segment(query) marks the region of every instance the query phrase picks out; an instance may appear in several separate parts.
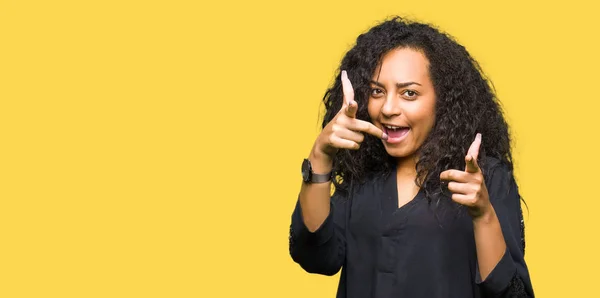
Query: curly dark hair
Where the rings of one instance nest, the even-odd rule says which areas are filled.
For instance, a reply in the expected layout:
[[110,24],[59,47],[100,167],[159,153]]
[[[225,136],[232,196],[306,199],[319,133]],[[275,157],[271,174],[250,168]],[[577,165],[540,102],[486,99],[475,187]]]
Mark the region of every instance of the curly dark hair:
[[[393,17],[377,25],[358,37],[355,44],[343,58],[334,83],[326,92],[323,99],[326,110],[322,124],[324,128],[335,116],[342,104],[343,98],[341,79],[339,71],[346,70],[355,90],[355,99],[359,107],[356,118],[370,122],[367,105],[371,89],[370,82],[384,55],[393,49],[408,48],[420,51],[429,59],[429,71],[436,95],[436,114],[434,127],[418,151],[418,155],[416,184],[424,190],[426,196],[431,202],[431,198],[442,191],[439,177],[440,173],[448,169],[465,168],[465,155],[476,134],[482,132],[483,140],[480,150],[479,159],[480,168],[484,166],[486,156],[496,157],[512,170],[513,166],[509,129],[491,83],[486,77],[479,65],[463,47],[454,38],[431,25],[407,20],[401,17]],[[333,181],[337,190],[348,191],[348,186],[356,182],[362,183],[371,178],[388,176],[394,168],[396,162],[394,158],[388,155],[379,139],[366,134],[359,150],[339,150],[334,159],[333,170],[337,178]]]

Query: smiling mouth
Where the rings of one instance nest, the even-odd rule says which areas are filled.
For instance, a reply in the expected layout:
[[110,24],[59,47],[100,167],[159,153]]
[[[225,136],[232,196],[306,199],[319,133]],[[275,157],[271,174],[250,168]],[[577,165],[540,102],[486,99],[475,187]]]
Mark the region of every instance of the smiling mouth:
[[389,125],[385,124],[387,125],[382,125],[384,131],[388,136],[387,143],[397,143],[401,141],[406,137],[410,130],[410,127]]

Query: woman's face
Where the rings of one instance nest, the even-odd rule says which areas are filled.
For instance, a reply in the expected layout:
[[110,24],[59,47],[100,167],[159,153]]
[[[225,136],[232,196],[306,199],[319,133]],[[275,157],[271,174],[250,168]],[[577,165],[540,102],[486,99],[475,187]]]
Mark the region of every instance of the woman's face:
[[383,57],[381,66],[376,69],[371,84],[371,93],[368,104],[368,111],[374,125],[378,127],[388,134],[389,138],[383,142],[388,154],[394,157],[401,159],[412,157],[428,136],[435,123],[435,106],[436,98],[433,85],[428,71],[429,61],[422,52],[408,48],[399,48],[389,52]]

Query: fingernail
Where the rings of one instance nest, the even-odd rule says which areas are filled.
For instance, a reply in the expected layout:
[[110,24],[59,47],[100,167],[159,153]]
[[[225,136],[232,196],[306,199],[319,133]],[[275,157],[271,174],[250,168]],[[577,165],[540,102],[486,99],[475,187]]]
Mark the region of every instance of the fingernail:
[[481,140],[482,136],[481,133],[477,133],[476,135],[476,139]]
[[385,133],[382,134],[382,139],[384,140],[388,140],[388,135]]
[[348,77],[347,76],[347,72],[344,70],[342,70],[341,77],[342,75],[342,79],[347,79]]

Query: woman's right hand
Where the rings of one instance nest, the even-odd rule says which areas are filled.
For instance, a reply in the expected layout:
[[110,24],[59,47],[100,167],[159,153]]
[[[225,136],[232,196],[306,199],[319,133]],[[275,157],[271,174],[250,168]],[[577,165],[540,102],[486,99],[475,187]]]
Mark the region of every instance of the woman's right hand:
[[354,91],[346,71],[342,71],[341,77],[343,93],[343,103],[342,107],[335,117],[325,126],[315,142],[314,151],[315,155],[322,153],[331,159],[339,149],[347,149],[358,150],[364,139],[364,133],[368,133],[381,139],[387,140],[387,135],[380,129],[371,123],[363,120],[356,119],[356,113],[358,109],[358,105],[354,100]]

